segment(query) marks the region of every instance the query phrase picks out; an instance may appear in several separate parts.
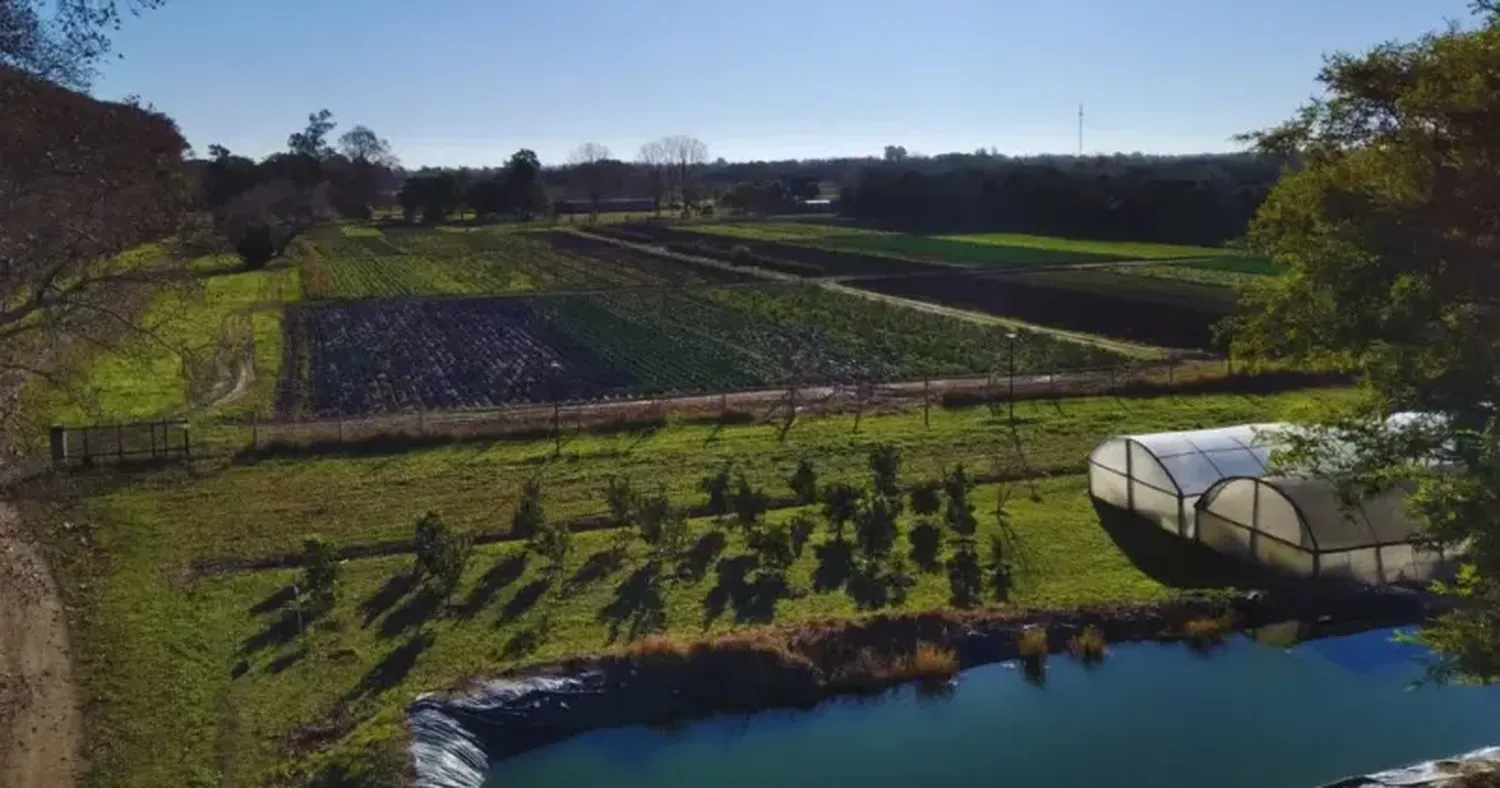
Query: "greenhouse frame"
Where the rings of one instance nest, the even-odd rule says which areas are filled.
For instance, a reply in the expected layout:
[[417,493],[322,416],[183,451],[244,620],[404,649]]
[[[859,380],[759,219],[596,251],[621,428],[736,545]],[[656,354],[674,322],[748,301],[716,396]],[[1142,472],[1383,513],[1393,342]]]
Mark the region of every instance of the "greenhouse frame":
[[1275,431],[1286,429],[1286,424],[1266,423],[1201,430],[1112,437],[1099,445],[1089,456],[1089,490],[1094,499],[1134,513],[1184,538],[1195,538],[1196,504],[1200,496],[1221,479],[1236,476],[1258,476],[1266,474]]
[[1352,504],[1345,502],[1331,482],[1317,479],[1282,477],[1229,477],[1217,482],[1198,499],[1195,523],[1197,540],[1221,553],[1253,561],[1282,572],[1305,577],[1339,578],[1374,584],[1433,580],[1447,565],[1442,551],[1422,545],[1420,526],[1407,515],[1404,504],[1409,488],[1396,488]]

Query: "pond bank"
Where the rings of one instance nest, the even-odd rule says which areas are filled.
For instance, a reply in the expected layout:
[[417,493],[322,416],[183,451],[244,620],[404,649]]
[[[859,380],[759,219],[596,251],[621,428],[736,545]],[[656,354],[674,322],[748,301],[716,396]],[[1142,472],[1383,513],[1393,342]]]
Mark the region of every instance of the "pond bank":
[[1348,632],[1414,623],[1433,611],[1433,598],[1413,591],[1360,589],[1276,596],[1255,593],[1239,597],[1186,597],[1154,605],[1124,605],[1061,611],[951,611],[873,616],[862,619],[748,631],[700,644],[653,637],[613,654],[517,670],[460,689],[421,696],[408,709],[414,784],[426,788],[478,788],[495,761],[596,729],[671,724],[727,712],[746,713],[775,708],[809,708],[834,695],[876,691],[908,679],[932,676],[908,658],[921,644],[954,655],[957,669],[1016,658],[1020,633],[1027,627],[1044,627],[1050,651],[1064,650],[1068,639],[1085,627],[1096,626],[1110,643],[1183,639],[1190,629],[1209,642],[1225,627],[1252,628],[1290,620],[1316,622]]

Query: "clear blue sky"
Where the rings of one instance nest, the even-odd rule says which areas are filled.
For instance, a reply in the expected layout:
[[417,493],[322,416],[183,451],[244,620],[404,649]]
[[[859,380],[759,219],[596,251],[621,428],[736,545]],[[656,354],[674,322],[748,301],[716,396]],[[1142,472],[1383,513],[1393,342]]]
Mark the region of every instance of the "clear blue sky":
[[531,147],[548,163],[558,163],[581,141],[600,141],[628,160],[648,138],[685,133],[706,141],[712,156],[734,160],[878,154],[887,143],[928,154],[993,146],[1006,153],[1071,152],[1076,148],[1076,111],[1085,105],[1085,150],[1181,153],[1232,149],[1230,135],[1281,121],[1313,92],[1321,55],[1442,28],[1447,19],[1469,20],[1466,0],[688,0],[170,0],[164,7],[128,22],[115,41],[124,59],[106,65],[94,93],[111,98],[135,93],[174,117],[200,154],[212,142],[255,157],[280,149],[313,109],[331,108],[342,130],[363,122],[388,139],[406,165],[496,165],[518,147]]

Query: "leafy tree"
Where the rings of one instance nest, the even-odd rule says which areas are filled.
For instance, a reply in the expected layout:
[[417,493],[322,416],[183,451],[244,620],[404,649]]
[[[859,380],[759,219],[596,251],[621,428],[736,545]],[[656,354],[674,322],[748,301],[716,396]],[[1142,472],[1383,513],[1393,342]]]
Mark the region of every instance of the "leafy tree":
[[816,529],[817,523],[813,517],[804,512],[800,512],[789,521],[788,525],[794,557],[801,558],[805,546]]
[[440,597],[447,598],[456,589],[472,553],[472,541],[468,536],[455,531],[442,520],[436,513],[428,512],[416,522],[414,542],[415,557],[413,575],[417,582],[426,582]]
[[864,505],[860,507],[854,519],[856,545],[871,564],[883,559],[889,555],[896,541],[898,534],[897,520],[898,510],[893,504],[893,499],[882,496],[873,496],[865,500]]
[[656,556],[663,560],[672,559],[681,555],[686,548],[690,530],[685,513],[673,506],[663,490],[656,494],[642,498],[637,509],[637,519],[642,539],[654,548]]
[[[1500,585],[1500,423],[1495,394],[1500,385],[1500,330],[1494,206],[1500,201],[1500,134],[1500,92],[1491,87],[1500,76],[1500,21],[1492,4],[1481,4],[1488,16],[1474,29],[1453,28],[1406,43],[1384,43],[1362,54],[1330,56],[1318,77],[1328,94],[1279,127],[1246,136],[1265,152],[1296,156],[1301,166],[1282,175],[1252,223],[1247,245],[1285,267],[1286,274],[1245,289],[1243,315],[1226,330],[1238,355],[1336,364],[1360,371],[1369,396],[1365,405],[1298,439],[1285,459],[1330,479],[1346,494],[1364,494],[1406,481],[1416,485],[1409,510],[1444,547],[1464,546],[1462,580],[1451,589],[1461,604],[1422,632],[1421,638],[1441,654],[1438,673],[1500,680],[1500,629],[1494,625]],[[1403,409],[1435,412],[1446,418],[1388,430],[1380,418]],[[1328,430],[1337,430],[1348,449],[1333,457]]]
[[788,480],[788,485],[793,493],[795,502],[799,505],[807,505],[816,501],[818,489],[817,484],[817,474],[810,460],[806,458],[800,458],[794,472]]
[[982,568],[972,542],[961,543],[947,562],[947,571],[950,589],[950,600],[955,607],[969,607],[979,602],[983,581]]
[[331,543],[320,536],[314,535],[305,539],[302,560],[303,573],[300,590],[306,600],[304,610],[308,615],[315,616],[324,614],[332,609],[336,599],[338,578],[341,570],[340,562]]
[[160,7],[165,0],[0,0],[0,68],[14,69],[18,73],[74,89],[86,89],[95,75],[95,66],[111,49],[110,33],[118,29],[124,16]]
[[958,463],[946,477],[943,484],[946,497],[944,513],[945,524],[959,539],[972,539],[978,525],[969,496],[971,484],[962,463]]
[[605,495],[612,523],[618,527],[628,525],[642,503],[641,497],[632,487],[627,479],[619,477],[611,477],[608,482]]
[[761,489],[752,486],[744,475],[740,473],[730,504],[735,516],[736,522],[748,533],[754,530],[769,507],[769,496]]
[[707,496],[707,508],[710,515],[717,518],[728,514],[730,507],[730,498],[732,471],[731,466],[726,463],[714,474],[704,477],[700,483],[700,488]]
[[858,513],[864,493],[858,488],[846,483],[833,483],[825,486],[823,490],[823,512],[834,532],[836,541],[844,542],[844,528]]
[[782,523],[772,523],[750,535],[748,544],[759,558],[761,568],[775,575],[784,574],[794,561],[796,556],[791,532],[787,525]]
[[541,165],[535,152],[528,149],[522,149],[511,156],[505,167],[503,175],[505,207],[519,219],[529,220],[545,209],[547,201],[541,178]]
[[906,535],[911,547],[912,559],[925,570],[936,570],[938,563],[938,558],[942,544],[942,535],[940,529],[930,521],[923,520],[914,526]]
[[338,142],[339,151],[351,161],[364,161],[374,165],[385,167],[395,167],[398,162],[393,154],[389,141],[380,137],[369,127],[362,125],[357,125],[339,137]]
[[301,131],[292,133],[288,138],[287,147],[291,153],[321,160],[331,157],[334,151],[327,141],[327,137],[337,125],[332,119],[332,112],[325,108],[309,115],[307,126]]
[[519,539],[530,539],[545,525],[546,519],[541,499],[542,492],[539,480],[531,479],[524,482],[511,525],[511,535]]
[[882,443],[873,448],[869,457],[869,465],[872,472],[875,493],[884,498],[899,501],[901,494],[899,486],[900,453],[899,448],[891,444]]

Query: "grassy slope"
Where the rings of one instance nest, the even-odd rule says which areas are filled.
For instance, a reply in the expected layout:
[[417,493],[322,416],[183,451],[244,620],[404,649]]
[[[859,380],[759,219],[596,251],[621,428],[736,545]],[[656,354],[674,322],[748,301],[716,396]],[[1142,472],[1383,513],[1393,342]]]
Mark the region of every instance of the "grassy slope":
[[[867,448],[878,439],[901,446],[908,480],[931,476],[943,465],[962,459],[977,471],[1019,464],[1004,424],[982,408],[936,411],[929,431],[916,413],[866,417],[858,435],[849,416],[807,419],[778,444],[771,426],[675,426],[650,434],[577,438],[556,461],[547,442],[459,446],[370,458],[333,457],[158,474],[130,486],[101,491],[64,517],[90,527],[98,552],[61,565],[68,587],[81,596],[78,647],[82,681],[89,699],[100,785],[253,784],[280,756],[280,741],[296,725],[321,719],[343,698],[377,726],[395,726],[412,694],[521,659],[596,649],[614,642],[636,617],[643,601],[624,584],[642,557],[592,582],[547,586],[533,565],[514,577],[510,545],[481,549],[457,597],[468,614],[431,621],[424,640],[412,640],[418,616],[408,598],[357,608],[406,564],[402,557],[346,563],[338,631],[316,632],[290,643],[276,643],[275,614],[250,611],[294,576],[280,571],[194,581],[182,570],[195,555],[286,550],[314,530],[342,542],[408,535],[412,518],[431,508],[463,527],[494,527],[507,521],[518,481],[541,470],[554,517],[598,511],[605,480],[619,473],[646,487],[660,481],[677,501],[697,500],[696,481],[727,458],[776,492],[799,455],[813,455],[825,479],[863,477]],[[1016,601],[1037,605],[1161,597],[1170,589],[1132,564],[1096,522],[1079,475],[1066,475],[1018,489],[1042,498],[1014,502],[1015,523],[1032,555]],[[1092,399],[1020,404],[1021,434],[1030,467],[1076,470],[1091,446],[1107,434],[1297,417],[1349,394],[1324,391],[1266,397],[1218,396],[1140,400]],[[703,633],[717,583],[712,568],[701,582],[667,585],[663,605],[668,630]],[[774,621],[851,613],[855,602],[841,590],[781,600]],[[928,575],[914,590],[906,608],[940,607],[948,594],[942,575]],[[569,577],[614,536],[599,532],[578,536]],[[794,584],[806,590],[817,562],[809,550],[793,572]],[[711,633],[733,625],[738,613],[732,602],[706,625]],[[976,506],[987,528],[996,489],[982,489]],[[230,677],[241,658],[249,673]],[[743,552],[732,540],[725,556]]]
[[256,379],[247,394],[224,410],[231,413],[268,412],[281,353],[281,314],[273,302],[297,300],[300,291],[296,273],[288,268],[250,272],[216,274],[197,280],[202,289],[166,290],[154,301],[143,321],[155,334],[128,337],[121,353],[100,353],[87,363],[77,396],[38,387],[29,393],[28,409],[47,422],[73,424],[141,420],[163,415],[180,415],[191,408],[183,374],[183,354],[200,355],[212,352],[214,342],[234,315],[250,314],[249,325],[254,334]]

